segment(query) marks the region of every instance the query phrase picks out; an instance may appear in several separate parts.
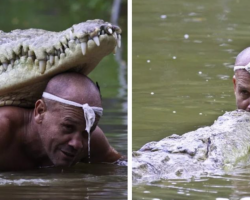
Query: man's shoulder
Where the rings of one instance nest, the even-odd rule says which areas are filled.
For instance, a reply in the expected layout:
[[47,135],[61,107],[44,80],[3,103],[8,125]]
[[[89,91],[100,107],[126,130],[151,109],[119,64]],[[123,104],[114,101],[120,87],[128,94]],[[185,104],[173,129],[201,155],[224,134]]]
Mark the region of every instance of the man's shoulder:
[[99,126],[96,126],[96,127],[92,133],[91,134],[91,138],[97,138],[95,137],[99,138],[97,137],[103,137],[104,135],[104,133]]
[[5,129],[6,131],[8,130],[19,122],[23,112],[21,111],[24,109],[16,107],[7,106],[5,107],[0,107],[0,132],[3,132]]
[[[11,113],[10,110],[5,108],[6,107],[1,107],[0,110],[0,138],[1,136],[0,145],[0,150],[3,149],[4,149],[9,145],[10,141],[13,136],[12,126],[13,127],[15,127],[15,124],[13,124],[14,118],[12,121]],[[15,115],[14,112],[12,115]]]
[[95,129],[91,134],[91,138],[92,144],[96,144],[99,147],[106,147],[104,148],[110,147],[109,143],[104,133],[100,127],[98,126],[97,125]]
[[111,147],[103,131],[97,126],[95,130],[92,132],[91,139],[91,144],[90,142],[91,150],[91,155],[92,157],[91,162],[114,162],[118,160],[121,156],[115,149]]
[[0,133],[2,133],[6,131],[10,128],[12,119],[14,117],[15,113],[11,112],[12,109],[9,109],[5,107],[1,107],[0,110]]
[[17,136],[16,132],[20,129],[22,122],[22,117],[25,111],[26,110],[21,108],[15,107],[8,106],[4,107],[0,107],[0,150],[2,149],[6,149],[12,142],[16,137]]

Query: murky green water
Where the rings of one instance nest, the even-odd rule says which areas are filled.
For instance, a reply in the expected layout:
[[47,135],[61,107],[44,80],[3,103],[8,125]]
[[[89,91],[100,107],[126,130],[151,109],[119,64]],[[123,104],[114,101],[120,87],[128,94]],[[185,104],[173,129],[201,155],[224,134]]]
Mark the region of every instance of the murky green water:
[[[98,199],[127,199],[127,167],[111,165],[93,165],[79,164],[69,169],[45,169],[21,172],[8,172],[0,173],[0,199]],[[110,17],[112,1],[103,2],[99,0],[92,1],[70,0],[52,0],[48,1],[38,0],[34,1],[30,0],[19,1],[15,0],[1,1],[0,10],[1,14],[0,21],[0,30],[7,32],[14,29],[39,28],[54,31],[61,31],[77,23],[85,21],[89,19],[103,19],[110,22]],[[125,155],[127,154],[127,107],[126,69],[121,70],[115,60],[113,55],[104,58],[104,59],[90,75],[93,80],[98,82],[100,86],[103,99],[104,115],[100,122],[100,126],[105,133],[111,145],[118,151]],[[126,61],[126,46],[127,42],[126,35],[126,1],[123,1],[122,13],[119,19],[119,24],[124,31],[122,39],[124,58]]]
[[0,199],[97,199],[126,199],[126,189],[127,185],[126,183],[127,177],[126,167],[111,165],[97,165],[79,164],[74,167],[62,170],[61,168],[55,169],[55,168],[24,172],[2,173],[0,175]]
[[[133,0],[133,51],[132,55],[133,65],[133,150],[137,150],[148,141],[159,140],[174,133],[181,134],[204,126],[211,125],[215,119],[226,111],[235,110],[235,104],[232,80],[234,58],[243,49],[249,45],[250,24],[246,14],[250,4],[247,0],[213,0],[209,1],[201,0]],[[163,180],[133,187],[133,199],[214,199],[218,198],[239,199],[250,195],[250,166],[228,175],[222,176],[206,177],[194,180]]]

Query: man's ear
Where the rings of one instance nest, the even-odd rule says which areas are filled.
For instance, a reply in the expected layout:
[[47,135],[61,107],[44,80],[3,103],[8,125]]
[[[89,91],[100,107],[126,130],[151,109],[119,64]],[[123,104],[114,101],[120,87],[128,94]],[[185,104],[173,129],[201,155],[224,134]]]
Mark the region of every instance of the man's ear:
[[36,101],[35,106],[34,112],[35,120],[38,124],[41,124],[44,117],[44,114],[46,110],[46,106],[43,100],[41,99],[40,99]]
[[234,74],[233,78],[234,90],[234,94],[236,91],[236,78]]

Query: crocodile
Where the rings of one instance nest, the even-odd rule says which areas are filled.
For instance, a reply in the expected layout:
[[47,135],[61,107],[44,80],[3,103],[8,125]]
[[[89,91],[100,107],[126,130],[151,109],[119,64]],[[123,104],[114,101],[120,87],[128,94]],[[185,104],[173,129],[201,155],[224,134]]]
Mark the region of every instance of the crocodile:
[[92,71],[104,56],[116,51],[116,48],[121,46],[121,29],[117,26],[111,24],[102,20],[88,20],[88,21],[77,24],[61,32],[53,32],[40,29],[14,30],[7,33],[0,30],[0,106],[4,106],[8,105],[24,107],[33,107],[35,102],[41,95],[49,79],[55,75],[67,71],[75,71],[87,75]]
[[237,110],[235,111],[227,112],[221,116],[210,126],[203,127],[193,131],[180,135],[174,134],[159,141],[155,141],[147,143],[139,150],[133,152],[132,161],[132,165],[133,183],[137,184],[138,183],[148,182],[163,179],[186,179],[214,174],[222,174],[229,173],[234,169],[242,164],[246,165],[250,164],[250,157],[248,156],[250,148],[250,113],[242,110]]

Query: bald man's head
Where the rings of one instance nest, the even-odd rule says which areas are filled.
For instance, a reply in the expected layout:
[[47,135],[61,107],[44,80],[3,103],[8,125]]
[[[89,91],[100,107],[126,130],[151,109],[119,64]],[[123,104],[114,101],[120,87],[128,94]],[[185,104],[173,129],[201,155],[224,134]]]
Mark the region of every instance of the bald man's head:
[[250,47],[249,47],[245,49],[238,54],[236,58],[234,70],[235,71],[235,75],[234,78],[238,79],[238,77],[242,74],[246,75],[244,76],[249,76],[250,74],[250,67],[249,69],[248,65],[250,62]]
[[49,81],[45,90],[45,92],[49,93],[62,98],[82,104],[88,103],[90,106],[94,106],[101,107],[101,99],[99,90],[95,84],[86,76],[78,73],[72,73],[63,73],[58,75],[54,77]]
[[250,64],[250,47],[249,47],[245,49],[237,55],[235,63],[235,66],[244,66],[248,64],[249,62]]
[[101,100],[99,91],[96,85],[86,76],[76,73],[63,73],[52,78],[49,82],[43,94],[43,99],[36,100],[35,108],[33,113],[34,119],[32,124],[34,129],[36,129],[44,149],[45,153],[54,165],[63,166],[69,166],[79,161],[88,150],[90,137],[90,133],[94,131],[102,115]]

